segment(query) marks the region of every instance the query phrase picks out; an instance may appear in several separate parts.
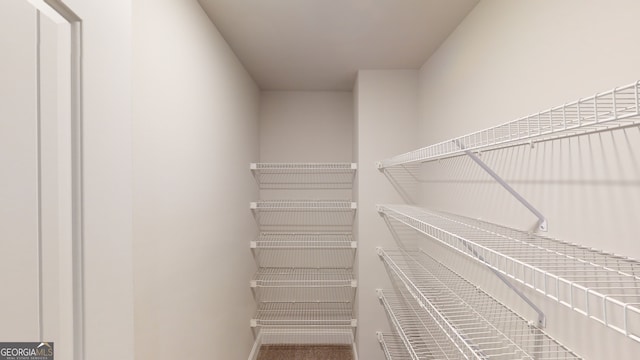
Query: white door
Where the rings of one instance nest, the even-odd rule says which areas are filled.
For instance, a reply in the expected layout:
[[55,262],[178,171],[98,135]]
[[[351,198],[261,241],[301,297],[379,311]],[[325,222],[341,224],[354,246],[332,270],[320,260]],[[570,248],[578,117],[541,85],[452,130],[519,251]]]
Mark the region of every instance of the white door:
[[82,305],[75,300],[74,273],[78,268],[74,263],[73,225],[72,112],[72,83],[71,24],[54,12],[38,10],[29,0],[0,0],[0,320],[0,342],[24,342],[47,341],[55,343],[56,359],[78,358],[74,351],[74,340],[79,338],[74,332],[75,308]]

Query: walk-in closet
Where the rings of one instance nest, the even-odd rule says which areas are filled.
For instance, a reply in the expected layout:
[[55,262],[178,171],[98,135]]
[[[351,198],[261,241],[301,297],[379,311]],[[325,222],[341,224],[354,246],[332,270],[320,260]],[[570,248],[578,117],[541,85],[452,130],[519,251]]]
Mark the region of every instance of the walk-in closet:
[[602,359],[637,360],[640,356],[640,42],[638,38],[638,0],[0,0],[0,357],[30,350],[60,360],[269,360]]

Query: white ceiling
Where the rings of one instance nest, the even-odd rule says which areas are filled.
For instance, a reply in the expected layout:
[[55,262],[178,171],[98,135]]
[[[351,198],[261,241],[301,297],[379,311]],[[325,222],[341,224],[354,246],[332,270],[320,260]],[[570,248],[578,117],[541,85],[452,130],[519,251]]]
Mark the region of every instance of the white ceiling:
[[352,90],[357,69],[418,69],[455,28],[479,0],[200,0],[203,7],[228,43],[262,90]]

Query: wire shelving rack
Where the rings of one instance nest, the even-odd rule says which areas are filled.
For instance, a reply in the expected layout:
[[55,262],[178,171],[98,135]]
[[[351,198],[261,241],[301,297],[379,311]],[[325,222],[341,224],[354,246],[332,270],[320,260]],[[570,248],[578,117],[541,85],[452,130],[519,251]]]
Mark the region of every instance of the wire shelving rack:
[[340,233],[305,233],[267,232],[261,234],[256,240],[251,242],[249,246],[253,249],[258,267],[276,267],[341,268],[352,268],[357,246],[351,233],[344,232]]
[[357,168],[356,163],[251,163],[250,168],[256,181],[261,189],[351,189]]
[[314,302],[263,302],[258,304],[258,307],[254,317],[251,321],[251,327],[258,327],[267,326],[290,327],[295,326],[299,328],[306,328],[313,329],[319,326],[329,327],[340,326],[356,327],[356,322],[353,316],[352,303],[328,302],[330,303]]
[[576,359],[580,357],[550,337],[546,333],[532,325],[525,319],[482,290],[422,251],[385,250],[379,249],[379,253],[394,283],[401,283],[411,296],[447,336],[459,352],[457,358],[480,359]]
[[425,162],[463,155],[465,150],[476,151],[483,151],[570,137],[640,125],[640,80],[633,83],[558,106],[496,126],[455,138],[412,151],[382,161],[377,165],[381,169],[399,165]]
[[340,302],[349,303],[353,301],[357,284],[351,269],[322,269],[300,268],[260,268],[249,285],[254,289],[257,301],[266,302],[280,302],[284,301],[303,302]]
[[377,336],[384,353],[387,360],[412,360],[412,359],[400,337],[394,334],[388,333],[384,333],[378,332]]
[[461,216],[438,212],[405,205],[383,205],[378,208],[382,214],[416,230],[455,250],[492,268],[526,286],[636,341],[640,341],[640,264],[637,260],[606,252]]
[[250,203],[250,207],[261,231],[266,232],[351,232],[355,216],[357,206],[355,202],[339,200],[264,200]]
[[305,211],[345,211],[352,212],[358,207],[355,202],[340,200],[264,200],[262,201],[254,202],[250,203],[250,208],[256,212],[263,211],[278,211],[283,212],[290,211],[294,212]]
[[346,231],[351,230],[355,216],[357,206],[355,202],[340,200],[264,200],[250,203],[250,207],[259,226],[262,231],[318,232],[323,231]]
[[458,359],[462,353],[451,340],[448,335],[429,315],[408,293],[407,288],[397,287],[396,292],[389,290],[378,290],[378,296],[388,318],[409,359],[415,360],[428,359]]
[[256,359],[263,344],[294,344],[353,345],[353,356],[357,359],[354,343],[354,337],[357,321],[354,315],[353,306],[357,285],[353,270],[357,245],[352,233],[357,204],[351,201],[353,184],[358,165],[352,163],[251,163],[250,168],[260,190],[261,200],[249,204],[261,234],[249,244],[259,268],[250,283],[258,307],[251,323],[256,339],[250,359]]
[[356,163],[344,163],[339,162],[333,163],[275,163],[272,162],[268,163],[250,163],[250,169],[255,173],[326,173],[324,172],[333,173],[355,173],[357,167]]

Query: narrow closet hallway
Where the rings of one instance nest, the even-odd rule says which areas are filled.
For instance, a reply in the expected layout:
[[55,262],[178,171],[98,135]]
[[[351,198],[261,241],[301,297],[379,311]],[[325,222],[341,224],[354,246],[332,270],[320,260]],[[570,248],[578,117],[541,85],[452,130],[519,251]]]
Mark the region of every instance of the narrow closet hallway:
[[19,349],[51,349],[57,360],[226,360],[637,359],[640,352],[640,260],[637,225],[640,203],[640,45],[636,35],[640,2],[634,0],[268,0],[0,0],[0,341],[0,360]]

